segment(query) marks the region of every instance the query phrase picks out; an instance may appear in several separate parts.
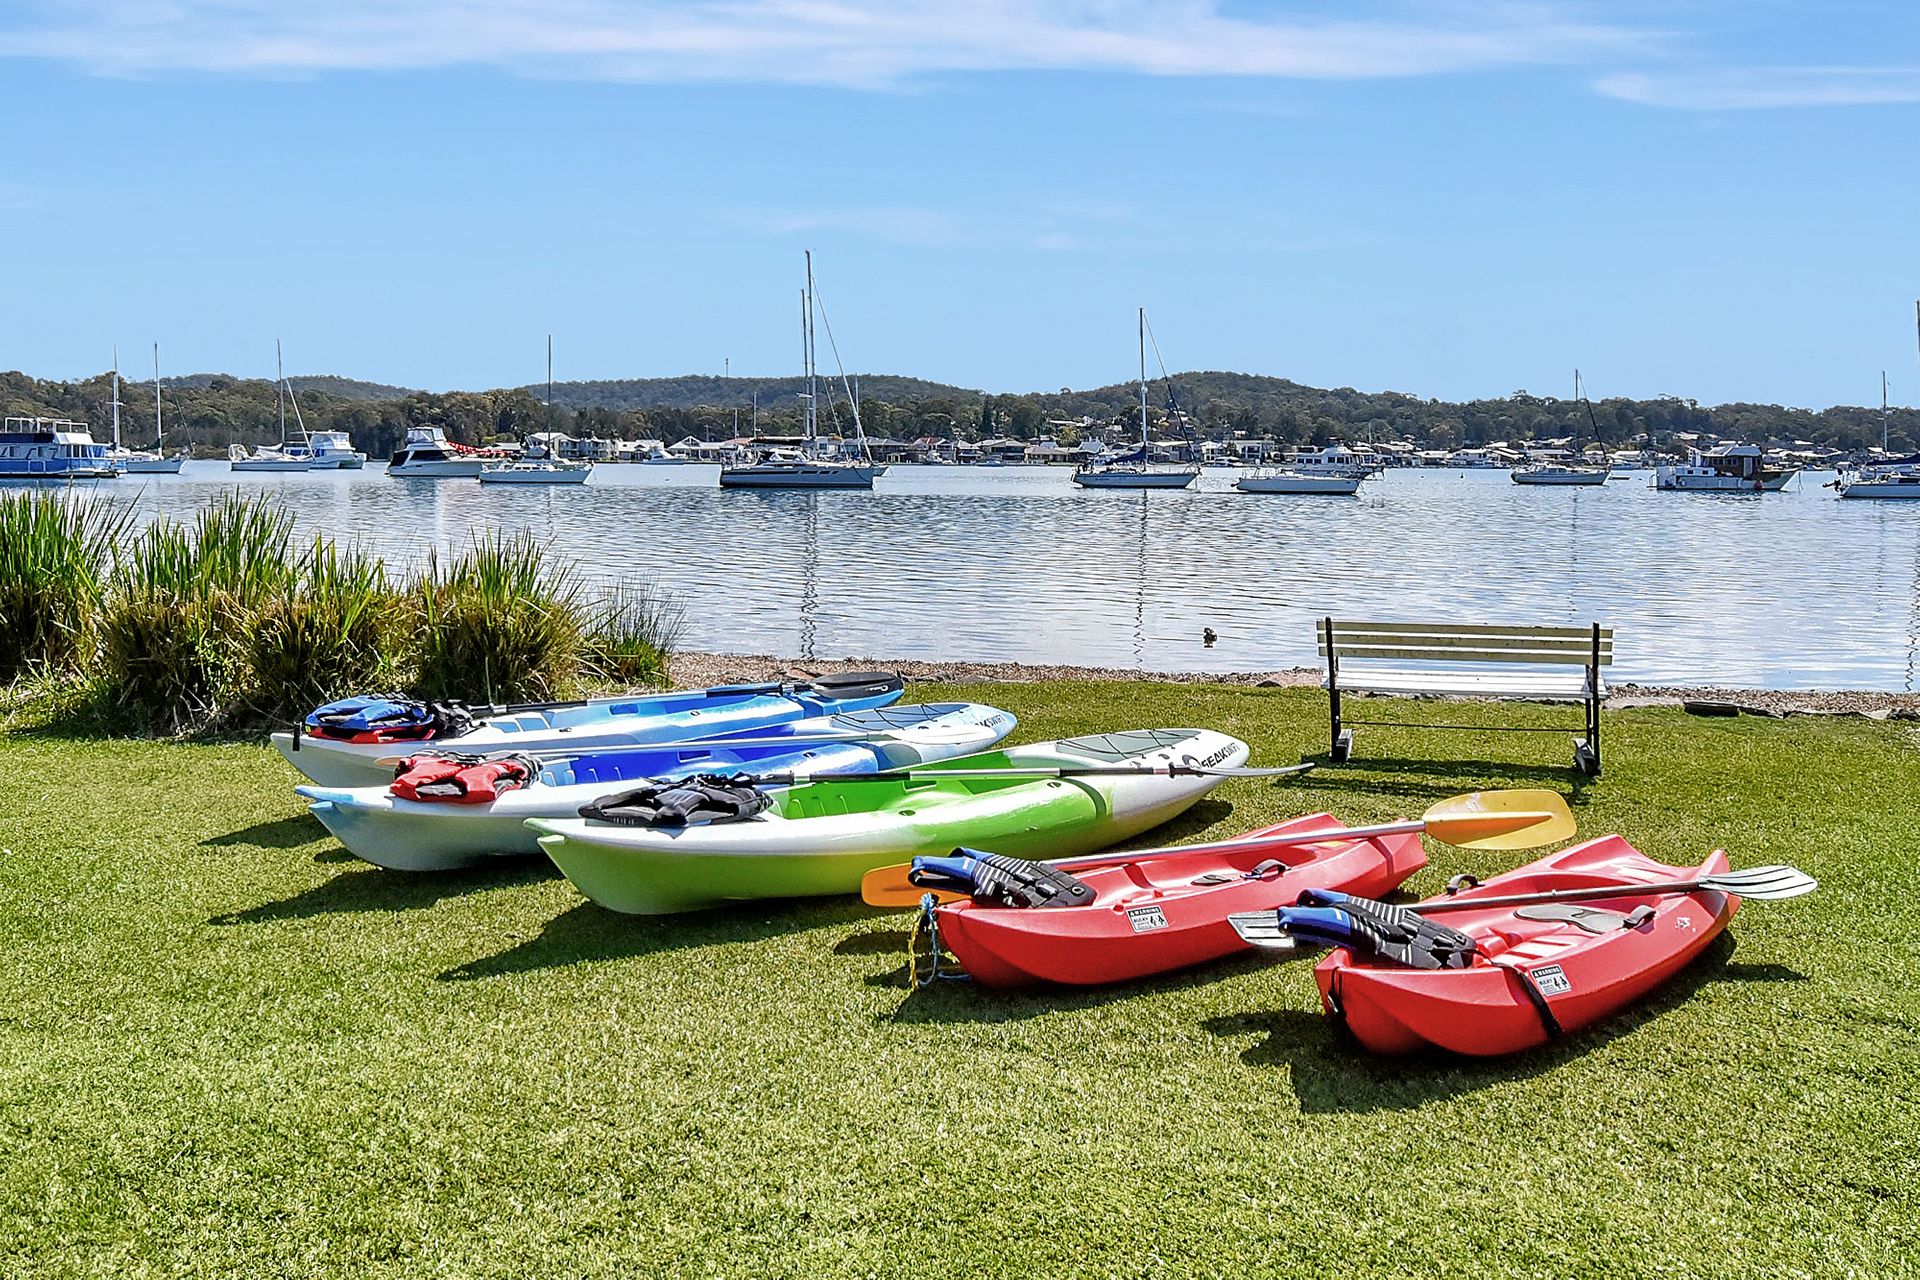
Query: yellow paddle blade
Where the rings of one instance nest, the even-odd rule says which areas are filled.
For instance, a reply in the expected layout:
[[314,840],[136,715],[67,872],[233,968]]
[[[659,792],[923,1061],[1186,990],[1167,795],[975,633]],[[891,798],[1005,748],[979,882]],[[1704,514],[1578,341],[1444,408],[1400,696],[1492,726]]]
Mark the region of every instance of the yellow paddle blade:
[[1472,793],[1443,800],[1428,810],[1423,817],[1429,836],[1457,847],[1496,850],[1530,849],[1571,838],[1576,834],[1576,823],[1562,795],[1550,790],[1523,789]]
[[[928,890],[915,886],[907,879],[912,864],[898,864],[874,869],[863,876],[861,884],[861,899],[868,905],[891,908],[917,907]],[[933,891],[937,901],[944,902],[959,901],[968,895],[945,891]]]

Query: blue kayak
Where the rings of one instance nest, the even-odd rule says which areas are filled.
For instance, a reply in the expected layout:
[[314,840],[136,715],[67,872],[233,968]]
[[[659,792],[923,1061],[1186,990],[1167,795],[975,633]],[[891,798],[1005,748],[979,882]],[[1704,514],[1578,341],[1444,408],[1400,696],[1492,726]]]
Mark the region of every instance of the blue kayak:
[[[324,727],[271,735],[276,749],[312,782],[333,788],[385,784],[393,779],[392,758],[423,746],[460,752],[585,753],[757,732],[802,719],[887,707],[903,696],[903,681],[889,673],[862,672],[780,684],[732,686],[650,695],[518,707],[462,709],[473,726],[451,734],[389,714],[384,722],[336,718]],[[401,736],[390,736],[379,724],[402,723]],[[321,708],[308,722],[326,719]]]

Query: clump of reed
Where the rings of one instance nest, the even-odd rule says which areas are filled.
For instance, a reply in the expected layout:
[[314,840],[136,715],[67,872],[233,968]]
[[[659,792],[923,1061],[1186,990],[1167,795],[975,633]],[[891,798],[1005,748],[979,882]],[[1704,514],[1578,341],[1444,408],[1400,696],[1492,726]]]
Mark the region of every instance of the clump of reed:
[[529,534],[486,533],[450,559],[432,552],[420,573],[400,580],[377,557],[321,539],[297,548],[292,516],[266,496],[226,495],[185,523],[160,521],[129,537],[129,517],[107,504],[58,494],[0,495],[0,680],[6,703],[61,708],[89,723],[176,733],[209,728],[242,729],[287,721],[332,698],[384,688],[480,703],[571,697],[587,682],[633,687],[661,684],[684,622],[680,605],[649,582],[588,600],[578,577]]
[[477,536],[466,551],[444,566],[438,553],[431,554],[413,589],[416,623],[411,645],[412,687],[423,696],[493,703],[563,697],[574,688],[580,674],[584,631],[579,578],[568,568],[555,563],[544,546],[529,534],[488,532]]
[[407,604],[390,583],[384,562],[357,549],[342,550],[318,538],[300,559],[297,575],[263,600],[244,637],[245,698],[253,714],[285,722],[337,697],[400,684],[396,646],[404,632]]
[[76,666],[88,656],[96,612],[105,589],[114,547],[123,540],[132,514],[95,498],[69,498],[53,492],[29,490],[0,494],[0,682],[11,681],[31,671],[56,672]]
[[220,498],[201,511],[191,528],[159,522],[138,535],[120,558],[100,620],[100,670],[120,707],[150,726],[177,732],[222,718],[243,671],[252,625],[266,603],[296,589],[299,568],[290,555],[293,516],[266,500],[235,495]]
[[595,601],[588,612],[583,645],[583,661],[589,674],[599,682],[632,686],[657,686],[668,682],[668,659],[678,646],[685,629],[684,605],[650,581],[613,588]]

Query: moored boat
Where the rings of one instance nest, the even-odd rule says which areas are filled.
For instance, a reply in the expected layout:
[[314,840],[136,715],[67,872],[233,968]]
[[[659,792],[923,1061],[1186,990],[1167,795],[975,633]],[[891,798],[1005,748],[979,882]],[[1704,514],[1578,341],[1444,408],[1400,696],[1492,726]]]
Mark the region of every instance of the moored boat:
[[1553,463],[1535,463],[1513,468],[1509,478],[1516,483],[1526,485],[1604,485],[1612,473],[1607,466],[1588,466]]
[[154,382],[156,442],[151,450],[125,448],[122,444],[120,426],[120,412],[124,405],[120,398],[120,380],[116,347],[114,351],[112,411],[112,445],[109,456],[127,474],[178,474],[185,460],[185,455],[182,451],[170,456],[165,453],[161,392],[159,378],[157,342],[154,347],[155,375]]
[[688,743],[609,750],[552,758],[527,784],[482,801],[405,798],[389,785],[348,788],[298,787],[313,813],[348,850],[374,864],[399,870],[436,870],[469,865],[498,856],[537,855],[541,849],[526,819],[574,817],[584,803],[639,781],[748,770],[804,770],[815,773],[856,774],[930,763],[990,748],[1017,725],[1013,714],[980,704],[938,703],[895,706],[809,718]]
[[1656,468],[1655,488],[1660,490],[1726,493],[1760,493],[1781,491],[1798,472],[1798,468],[1767,466],[1761,449],[1753,444],[1719,445],[1707,451],[1693,450],[1686,464],[1662,464]]
[[1235,489],[1247,493],[1352,495],[1358,492],[1363,477],[1356,474],[1345,475],[1329,473],[1315,474],[1287,469],[1261,470],[1235,480]]
[[[1020,857],[1073,855],[1108,846],[1177,816],[1221,783],[1218,775],[1166,776],[1144,771],[1174,765],[1237,766],[1247,757],[1247,744],[1214,731],[1151,728],[1039,743],[945,761],[919,777],[816,781],[772,793],[767,810],[748,820],[674,827],[627,826],[581,818],[531,821],[547,854],[586,896],[615,911],[651,915],[696,910],[741,900],[853,893],[867,870],[962,846]],[[1018,769],[1140,768],[1134,776],[1028,777]],[[941,772],[989,775],[941,778]]]
[[[1674,976],[1721,934],[1739,905],[1736,897],[1709,889],[1680,894],[1636,894],[1636,887],[1726,871],[1727,857],[1717,851],[1696,869],[1669,867],[1646,857],[1617,835],[1578,845],[1451,895],[1447,914],[1432,918],[1472,939],[1473,951],[1463,968],[1413,968],[1336,949],[1315,969],[1325,1009],[1371,1051],[1397,1054],[1432,1047],[1472,1056],[1502,1055],[1532,1048],[1610,1016]],[[1619,895],[1596,904],[1467,907],[1472,899],[1618,885]]]
[[1145,312],[1143,306],[1138,313],[1140,365],[1139,376],[1139,404],[1140,442],[1137,450],[1123,457],[1107,461],[1088,461],[1076,468],[1071,477],[1075,484],[1084,488],[1113,489],[1185,489],[1199,477],[1201,468],[1195,464],[1173,466],[1156,464],[1151,461],[1145,356],[1147,331]]
[[590,476],[594,463],[566,461],[550,458],[499,463],[483,466],[477,478],[484,484],[583,485]]
[[1070,874],[1090,889],[1085,902],[1067,906],[1011,907],[965,899],[932,908],[935,935],[974,980],[990,986],[1014,986],[1037,982],[1088,985],[1127,981],[1211,961],[1248,948],[1227,920],[1231,913],[1268,909],[1293,902],[1303,888],[1321,888],[1374,896],[1392,891],[1428,861],[1417,831],[1364,839],[1338,838],[1307,845],[1278,843],[1274,838],[1301,832],[1322,832],[1341,825],[1328,813],[1293,819],[1235,838],[1233,847],[1202,846],[1103,866],[1093,858],[1069,865]]
[[390,476],[420,478],[474,478],[489,459],[489,454],[452,443],[439,426],[409,427],[401,448],[394,452],[388,462],[387,472]]
[[805,681],[733,686],[577,702],[473,709],[389,699],[354,699],[319,709],[307,717],[299,733],[274,733],[270,741],[310,782],[333,787],[384,785],[393,780],[392,766],[381,762],[428,743],[441,749],[478,753],[508,751],[542,753],[581,752],[712,737],[772,726],[808,717],[887,706],[899,700],[904,688],[899,676],[882,672],[852,672]]
[[115,478],[123,474],[121,466],[111,457],[110,446],[94,441],[87,424],[78,421],[40,417],[7,417],[0,424],[0,482],[89,481]]
[[1833,484],[1839,498],[1862,499],[1920,499],[1920,456],[1881,465],[1875,465],[1843,473]]

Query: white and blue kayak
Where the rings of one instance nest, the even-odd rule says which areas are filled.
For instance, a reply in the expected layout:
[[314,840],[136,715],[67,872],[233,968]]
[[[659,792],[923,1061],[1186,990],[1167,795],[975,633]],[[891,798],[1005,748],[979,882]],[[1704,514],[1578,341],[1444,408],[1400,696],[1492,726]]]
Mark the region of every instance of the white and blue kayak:
[[976,703],[936,703],[895,706],[799,720],[733,738],[597,752],[545,761],[537,780],[478,805],[402,798],[385,785],[335,789],[303,784],[296,791],[311,801],[310,810],[348,850],[370,863],[397,870],[426,871],[468,866],[497,857],[540,854],[538,834],[524,824],[527,818],[573,818],[584,803],[639,782],[712,773],[801,771],[809,774],[858,775],[934,763],[986,750],[1008,735],[1018,723],[1011,713]]
[[392,758],[424,747],[469,753],[577,754],[756,732],[801,719],[886,707],[900,699],[905,688],[897,674],[860,671],[778,684],[726,686],[661,694],[494,708],[461,708],[461,720],[471,719],[470,726],[453,733],[421,728],[418,718],[398,735],[375,728],[362,732],[348,732],[361,726],[328,718],[324,707],[306,720],[307,728],[272,735],[273,746],[312,783],[335,788],[385,785],[393,780]]

